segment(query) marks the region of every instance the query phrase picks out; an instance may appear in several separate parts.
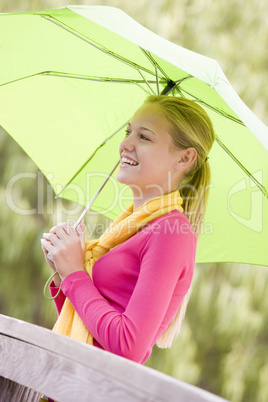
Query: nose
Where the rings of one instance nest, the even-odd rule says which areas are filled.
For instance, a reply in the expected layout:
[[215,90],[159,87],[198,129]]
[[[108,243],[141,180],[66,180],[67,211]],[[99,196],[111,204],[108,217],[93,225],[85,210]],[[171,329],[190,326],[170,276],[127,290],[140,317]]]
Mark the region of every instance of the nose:
[[134,147],[134,142],[131,134],[128,134],[121,143],[120,146],[120,155],[124,149],[130,152],[134,150],[135,146]]

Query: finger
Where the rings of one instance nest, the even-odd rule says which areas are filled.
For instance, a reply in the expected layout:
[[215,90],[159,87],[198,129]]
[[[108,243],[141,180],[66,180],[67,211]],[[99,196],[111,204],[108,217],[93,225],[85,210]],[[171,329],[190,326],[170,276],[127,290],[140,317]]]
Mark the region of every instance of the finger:
[[68,237],[68,236],[63,226],[59,225],[56,226],[50,229],[49,234],[55,235],[59,238],[58,239],[62,240],[66,240]]
[[41,238],[41,246],[42,250],[45,255],[46,257],[48,253],[48,252],[42,243],[43,238],[42,240]]
[[[58,246],[60,244],[61,240],[61,239],[57,234],[51,233],[43,233],[43,239],[44,239],[49,242],[54,246]],[[44,242],[43,244],[45,244]],[[66,237],[66,234],[65,235]]]
[[54,263],[53,259],[50,253],[49,254],[48,252],[47,257],[50,261],[50,262]]
[[47,262],[51,268],[55,268],[54,260],[53,259],[51,255],[46,248],[45,249],[43,242],[44,244],[44,239],[41,239],[41,247]]
[[65,222],[59,222],[58,224],[50,229],[49,232],[54,233],[56,233],[57,228],[59,227],[63,228],[66,233],[67,233],[67,223]]
[[51,242],[48,241],[44,239],[41,239],[41,244],[42,248],[46,254],[46,256],[48,252],[49,253],[53,252],[55,248],[51,243]]
[[76,229],[75,231],[74,227],[67,223],[66,223],[61,227],[63,227],[66,233],[70,238],[75,239],[78,237],[77,234]]
[[54,226],[48,231],[51,233],[56,233],[56,230],[57,226],[62,226],[63,225],[62,221],[61,223],[59,223],[55,226]]
[[[58,224],[55,228],[56,233],[58,233],[57,230],[59,230],[60,227],[68,236],[73,237],[76,233],[75,234],[75,229],[69,224],[66,222],[62,222]],[[60,234],[63,232],[59,232]]]
[[41,243],[41,247],[44,253],[47,253],[47,251],[45,247],[44,248],[43,240],[45,239],[40,239]]

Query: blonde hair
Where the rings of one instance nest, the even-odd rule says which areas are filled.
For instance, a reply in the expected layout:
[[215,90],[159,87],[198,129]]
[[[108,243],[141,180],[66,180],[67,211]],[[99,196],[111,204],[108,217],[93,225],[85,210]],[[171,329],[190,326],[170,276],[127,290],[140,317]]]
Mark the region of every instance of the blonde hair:
[[[208,197],[211,179],[210,166],[207,157],[215,139],[215,133],[210,119],[205,110],[194,101],[184,98],[161,95],[153,96],[148,97],[144,102],[159,105],[164,116],[170,124],[169,129],[169,133],[173,139],[174,145],[182,149],[193,148],[197,151],[197,155],[192,168],[185,176],[183,181],[178,186],[183,202],[184,213],[187,217],[198,239],[201,231],[207,204]],[[184,298],[179,309],[171,322],[157,342],[157,346],[163,348],[170,347],[174,339],[179,333],[191,292],[191,287]]]

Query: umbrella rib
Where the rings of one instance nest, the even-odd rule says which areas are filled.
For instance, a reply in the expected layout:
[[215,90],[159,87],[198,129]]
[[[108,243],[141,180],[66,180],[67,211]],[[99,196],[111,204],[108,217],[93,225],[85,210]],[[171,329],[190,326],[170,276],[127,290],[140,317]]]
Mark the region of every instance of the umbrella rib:
[[145,50],[144,48],[140,47],[140,48],[142,51],[146,56],[155,68],[159,70],[168,81],[170,81],[170,76],[169,78],[163,69],[162,69],[152,56],[150,52]]
[[26,76],[12,80],[8,82],[3,82],[5,83],[0,84],[0,87],[3,86],[11,84],[22,80],[34,77],[41,74],[46,73],[44,72],[40,72],[42,73],[38,73],[32,74],[28,76]]
[[[145,92],[149,95],[151,93],[144,88],[140,85],[145,83],[144,80],[124,79],[117,79],[119,78],[114,79],[109,77],[92,77],[73,74],[72,75],[67,73],[52,71],[44,71],[42,72],[37,73],[27,76],[23,77],[7,82],[0,84],[0,87],[3,86],[14,83],[19,81],[41,75],[60,77],[85,80],[99,82],[112,82],[126,84],[134,84],[138,86]],[[149,86],[150,87],[148,83],[155,84],[157,84],[155,80],[147,80],[147,86]]]
[[156,78],[157,92],[158,96],[160,94],[159,83],[159,79],[157,67],[155,67]]
[[185,96],[182,91],[180,87],[179,86],[182,82],[188,79],[195,78],[191,75],[189,75],[177,81],[176,82],[177,85],[176,86],[173,90],[173,96],[175,96],[174,93],[174,89],[178,92],[181,97],[185,97]]
[[244,123],[241,120],[230,115],[221,110],[214,107],[204,101],[200,99],[194,95],[186,91],[185,89],[181,88],[180,87],[181,91],[194,98],[196,102],[200,103],[212,110],[218,114],[235,122],[245,127],[246,127]]
[[138,71],[144,80],[123,79],[117,79],[119,78],[114,79],[109,77],[92,77],[86,76],[72,75],[64,73],[52,72],[45,72],[41,74],[45,75],[69,78],[86,80],[96,82],[111,82],[126,84],[134,84],[141,88],[144,92],[149,95],[152,94],[140,85],[146,83],[147,87],[148,86],[152,93],[154,93],[149,84],[149,83],[156,84],[156,81],[152,80],[146,80],[143,76],[139,70]]
[[58,196],[65,190],[65,189],[78,175],[83,169],[90,161],[95,155],[100,148],[105,145],[108,141],[125,127],[126,127],[129,122],[130,119],[128,119],[125,123],[107,138],[98,146],[86,161],[81,167],[72,177],[65,185],[60,191],[60,192],[55,195]]
[[138,72],[144,80],[144,81],[151,92],[153,95],[154,93],[154,92],[147,80],[139,69],[137,69]]
[[[148,58],[154,66],[155,67],[157,80],[158,80],[158,79],[157,69],[166,77],[167,81],[172,81],[166,74],[165,72],[159,65],[152,56],[150,52],[145,50],[144,48],[140,47],[140,48]],[[181,91],[179,87],[178,89],[178,85],[182,82],[188,79],[193,78],[193,76],[189,74],[189,75],[178,80],[176,82],[177,85],[172,88],[167,94],[168,95],[171,91],[173,94],[173,96],[175,96],[174,91],[177,90],[180,94],[182,97],[183,95]],[[157,81],[157,85],[158,83],[158,81]],[[159,94],[159,91],[158,92]]]
[[[145,80],[127,79],[116,78],[106,77],[101,77],[85,76],[76,74],[72,74],[60,72],[52,71],[46,71],[39,74],[45,75],[70,78],[75,79],[79,79],[92,81],[101,82],[106,82],[125,83],[136,84],[140,84],[144,83]],[[152,84],[156,84],[155,80],[147,80],[145,81]]]
[[159,83],[159,79],[158,70],[161,72],[168,82],[170,79],[165,72],[159,65],[152,56],[150,52],[145,50],[144,48],[140,47],[141,50],[146,56],[152,64],[154,66],[155,70],[156,82],[157,88],[157,92],[158,96],[160,94]]
[[140,48],[141,50],[146,56],[153,65],[155,69],[156,82],[157,86],[157,92],[158,96],[160,94],[159,85],[159,81],[157,65],[153,58],[151,58],[145,50],[141,46]]
[[[180,79],[176,81],[176,85],[177,83],[178,85],[182,83],[184,81],[188,79],[194,78],[194,76],[189,74],[188,76],[187,74],[187,76]],[[177,88],[176,88],[177,90],[179,89]]]
[[216,141],[219,145],[233,160],[246,174],[256,185],[267,198],[268,198],[268,193],[265,187],[246,169],[244,165],[241,164],[241,163],[232,153],[223,143],[217,135],[216,136]]
[[150,70],[131,61],[122,57],[106,48],[100,46],[95,43],[88,38],[69,27],[68,25],[61,22],[55,18],[49,15],[38,15],[50,22],[65,30],[71,34],[84,41],[88,44],[107,55],[112,57],[126,64],[132,68],[137,69],[135,70],[140,69],[147,73],[152,75],[155,76],[154,72],[150,71]]
[[136,82],[136,85],[142,89],[147,95],[151,95],[151,92],[150,92],[143,87],[142,86],[140,83]]

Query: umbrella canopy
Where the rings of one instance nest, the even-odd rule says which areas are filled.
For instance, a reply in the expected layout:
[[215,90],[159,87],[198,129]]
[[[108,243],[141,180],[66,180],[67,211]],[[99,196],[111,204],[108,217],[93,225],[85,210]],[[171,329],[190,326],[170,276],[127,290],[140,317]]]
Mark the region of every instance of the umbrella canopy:
[[[229,83],[216,61],[190,51],[172,43],[144,28],[119,9],[101,6],[71,6],[63,9],[13,14],[0,15],[0,52],[1,56],[0,73],[0,123],[5,129],[23,148],[47,177],[57,195],[86,205],[119,157],[119,145],[124,135],[124,128],[136,109],[142,104],[147,95],[161,93],[164,88],[169,96],[182,96],[200,103],[212,119],[217,137],[209,158],[212,171],[212,182],[205,222],[198,249],[197,262],[237,262],[268,265],[268,190],[268,129],[244,104]],[[120,185],[112,178],[91,208],[113,219],[131,202],[131,191]]]

